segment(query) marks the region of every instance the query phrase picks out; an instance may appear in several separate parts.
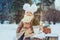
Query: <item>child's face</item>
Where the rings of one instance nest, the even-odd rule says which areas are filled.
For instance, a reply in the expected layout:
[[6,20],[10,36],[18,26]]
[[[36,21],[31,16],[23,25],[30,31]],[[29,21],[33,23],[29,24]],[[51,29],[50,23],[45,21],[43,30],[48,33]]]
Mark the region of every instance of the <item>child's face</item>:
[[26,12],[26,15],[29,16],[34,15],[30,12]]

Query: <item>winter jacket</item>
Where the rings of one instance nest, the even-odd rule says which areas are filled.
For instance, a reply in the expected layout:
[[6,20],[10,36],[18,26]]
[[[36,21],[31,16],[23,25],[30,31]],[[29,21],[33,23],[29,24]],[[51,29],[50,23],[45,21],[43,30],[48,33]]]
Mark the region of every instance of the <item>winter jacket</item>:
[[28,23],[22,21],[19,23],[19,27],[18,27],[16,32],[17,34],[17,39],[19,39],[23,34],[24,32],[24,39],[27,37],[29,37],[33,35],[34,31],[33,30],[33,26],[32,28],[33,24],[33,21],[32,21]]

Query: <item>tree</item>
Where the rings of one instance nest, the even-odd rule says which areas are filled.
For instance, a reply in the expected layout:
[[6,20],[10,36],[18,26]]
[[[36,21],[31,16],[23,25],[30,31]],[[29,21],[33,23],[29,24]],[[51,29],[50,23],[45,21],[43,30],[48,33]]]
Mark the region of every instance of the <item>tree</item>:
[[49,6],[53,4],[55,0],[41,0],[44,5]]

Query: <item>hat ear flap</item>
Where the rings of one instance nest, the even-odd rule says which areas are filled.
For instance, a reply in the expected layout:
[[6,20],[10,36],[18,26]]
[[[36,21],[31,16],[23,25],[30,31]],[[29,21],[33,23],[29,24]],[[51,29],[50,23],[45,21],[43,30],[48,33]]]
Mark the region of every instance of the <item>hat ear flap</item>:
[[36,12],[37,11],[37,7],[36,4],[32,4],[32,6],[31,7],[33,12]]
[[30,4],[26,3],[23,5],[23,9],[26,10],[30,7]]

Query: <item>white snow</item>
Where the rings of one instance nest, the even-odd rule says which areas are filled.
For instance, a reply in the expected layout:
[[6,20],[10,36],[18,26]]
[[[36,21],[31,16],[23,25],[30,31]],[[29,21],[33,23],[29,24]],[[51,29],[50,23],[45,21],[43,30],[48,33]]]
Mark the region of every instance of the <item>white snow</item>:
[[[0,24],[0,40],[16,40],[16,30],[18,26],[17,24]],[[52,32],[51,34],[47,34],[47,35],[54,36],[58,36],[59,38],[59,40],[60,40],[60,23],[58,23],[54,25],[52,24],[50,25]]]
[[16,30],[18,26],[19,25],[13,24],[0,24],[0,40],[16,40]]
[[53,35],[54,34],[58,35],[58,39],[60,40],[60,23],[58,23],[54,25],[53,24],[49,26],[51,26],[52,34]]
[[45,33],[41,33],[39,34],[35,34],[32,36],[30,37],[33,38],[34,37],[42,39],[45,38]]

